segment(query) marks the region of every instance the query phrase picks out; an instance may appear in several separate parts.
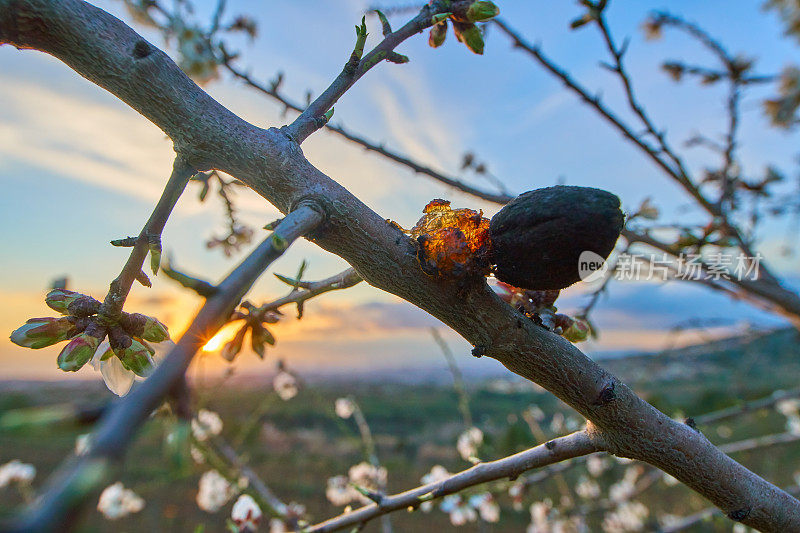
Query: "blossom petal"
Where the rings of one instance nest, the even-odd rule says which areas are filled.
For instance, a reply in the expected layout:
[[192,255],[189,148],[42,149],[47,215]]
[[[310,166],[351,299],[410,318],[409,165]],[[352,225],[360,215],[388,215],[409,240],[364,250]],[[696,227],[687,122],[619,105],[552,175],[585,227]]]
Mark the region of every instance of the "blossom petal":
[[130,390],[133,384],[135,377],[134,373],[124,368],[120,360],[115,355],[104,361],[100,361],[100,370],[105,383],[109,390],[119,396],[125,396]]

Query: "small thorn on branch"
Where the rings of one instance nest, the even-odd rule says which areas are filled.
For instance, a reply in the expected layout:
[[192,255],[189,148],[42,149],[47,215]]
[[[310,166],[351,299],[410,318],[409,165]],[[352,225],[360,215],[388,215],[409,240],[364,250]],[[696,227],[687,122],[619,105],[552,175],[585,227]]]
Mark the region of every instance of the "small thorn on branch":
[[119,247],[131,247],[135,246],[138,240],[138,237],[128,236],[129,237],[113,240],[111,240],[110,243],[112,246]]
[[142,285],[148,288],[152,288],[152,284],[150,280],[144,271],[140,270],[139,271],[136,275],[135,279]]
[[402,64],[410,62],[409,57],[402,54],[392,51],[387,54],[386,60],[396,64]]

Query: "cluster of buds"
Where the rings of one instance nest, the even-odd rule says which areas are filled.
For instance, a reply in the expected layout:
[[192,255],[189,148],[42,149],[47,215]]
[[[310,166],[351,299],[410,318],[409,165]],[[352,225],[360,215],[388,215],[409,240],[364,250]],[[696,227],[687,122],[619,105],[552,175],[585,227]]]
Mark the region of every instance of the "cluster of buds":
[[248,302],[243,302],[238,310],[233,315],[233,320],[244,320],[243,324],[239,329],[232,340],[225,344],[220,353],[222,357],[229,361],[233,361],[243,347],[246,334],[249,330],[252,350],[263,360],[267,344],[273,347],[276,341],[273,335],[264,325],[277,323],[280,319],[281,313],[277,310],[265,312]]
[[57,360],[59,368],[64,371],[77,371],[93,358],[105,337],[109,338],[109,349],[101,355],[102,361],[114,356],[119,358],[124,368],[142,377],[149,375],[154,367],[153,357],[155,350],[148,342],[158,343],[169,339],[169,333],[165,325],[156,319],[139,313],[122,313],[116,321],[97,314],[101,306],[100,302],[90,296],[64,289],[53,289],[45,298],[46,305],[65,316],[30,319],[10,335],[11,341],[20,346],[36,349],[47,347],[63,341],[69,341],[60,353]]
[[441,46],[444,42],[447,34],[448,22],[452,23],[454,33],[458,41],[463,43],[471,51],[477,54],[483,54],[484,42],[482,32],[475,23],[487,21],[499,15],[499,8],[491,1],[480,0],[471,3],[467,8],[459,12],[437,14],[433,18],[433,24],[429,36],[429,45],[435,48]]
[[573,343],[584,341],[591,335],[591,328],[585,320],[560,313],[554,304],[559,295],[560,290],[529,290],[518,288],[503,282],[498,282],[492,287],[500,298],[526,316],[538,325],[563,337]]

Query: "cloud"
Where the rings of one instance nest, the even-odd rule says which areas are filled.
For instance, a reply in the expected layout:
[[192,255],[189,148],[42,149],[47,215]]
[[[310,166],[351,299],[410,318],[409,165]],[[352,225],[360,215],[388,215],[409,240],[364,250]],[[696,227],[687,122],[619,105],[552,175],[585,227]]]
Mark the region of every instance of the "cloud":
[[140,198],[153,199],[158,197],[174,157],[171,144],[158,129],[142,117],[122,104],[105,98],[91,98],[97,89],[88,85],[84,95],[63,93],[51,88],[11,78],[0,87],[0,97],[5,103],[0,115],[0,160],[5,160],[2,169],[4,174],[9,174],[15,162],[38,167],[45,171]]

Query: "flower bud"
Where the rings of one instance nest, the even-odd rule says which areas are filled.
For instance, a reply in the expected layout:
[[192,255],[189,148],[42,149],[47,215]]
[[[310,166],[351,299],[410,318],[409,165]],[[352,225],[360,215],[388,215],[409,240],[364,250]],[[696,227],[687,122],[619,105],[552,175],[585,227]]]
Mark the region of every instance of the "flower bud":
[[140,342],[134,339],[120,328],[113,328],[109,334],[109,340],[112,349],[121,362],[124,368],[131,371],[138,376],[145,377],[149,376],[152,372],[154,368],[154,362],[150,352],[146,346]]
[[467,19],[471,22],[481,22],[493,18],[499,14],[499,9],[493,2],[480,0],[473,3],[467,10]]
[[478,27],[471,23],[464,23],[456,21],[453,21],[454,32],[458,40],[463,43],[473,52],[482,56],[484,48],[484,43],[482,33]]
[[104,331],[99,330],[102,336],[98,338],[89,332],[85,332],[73,338],[64,348],[59,355],[57,361],[59,368],[64,371],[76,371],[83,367],[93,357],[99,346],[104,336]]
[[46,295],[45,303],[52,309],[62,314],[66,314],[84,317],[97,313],[100,306],[100,302],[89,296],[76,292],[63,289],[54,289]]
[[37,349],[46,347],[68,339],[76,335],[82,327],[78,320],[70,317],[60,317],[58,318],[47,317],[43,318],[34,318],[27,321],[24,325],[12,332],[10,340],[19,346]]
[[445,41],[446,36],[447,32],[447,22],[445,21],[431,27],[429,35],[429,39],[428,43],[431,48],[436,48],[442,45]]
[[140,337],[144,340],[157,343],[170,339],[168,329],[165,325],[155,318],[139,313],[124,313],[120,320],[120,324],[125,331],[130,335],[136,337]]
[[552,290],[565,288],[580,280],[580,256],[587,250],[606,259],[613,249],[624,223],[624,216],[620,209],[620,199],[612,193],[594,188],[571,186],[556,186],[526,192],[511,201],[492,218],[489,227],[492,247],[491,261],[496,265],[494,272],[498,279],[517,287],[535,290]]
[[221,356],[228,361],[233,361],[237,354],[241,351],[245,334],[248,328],[248,324],[244,324],[237,332],[233,339],[224,345],[220,353]]
[[591,329],[586,321],[579,319],[573,319],[572,325],[563,331],[562,336],[569,341],[575,343],[585,341],[591,333]]

